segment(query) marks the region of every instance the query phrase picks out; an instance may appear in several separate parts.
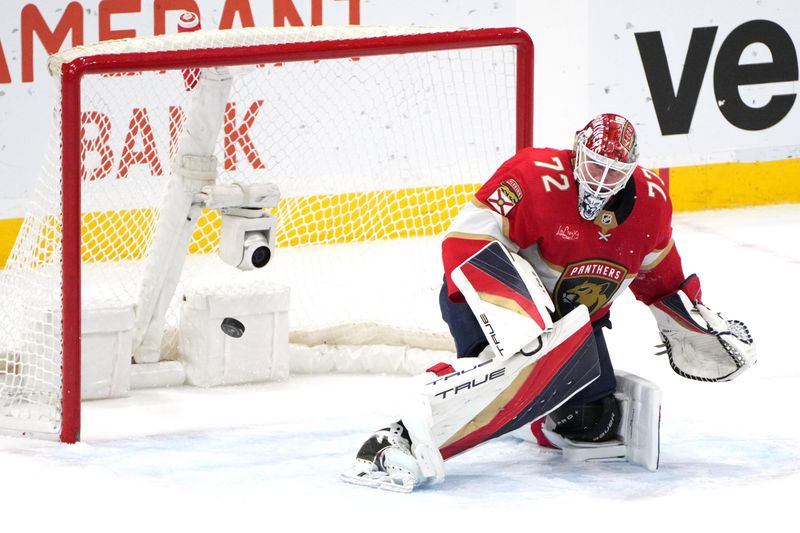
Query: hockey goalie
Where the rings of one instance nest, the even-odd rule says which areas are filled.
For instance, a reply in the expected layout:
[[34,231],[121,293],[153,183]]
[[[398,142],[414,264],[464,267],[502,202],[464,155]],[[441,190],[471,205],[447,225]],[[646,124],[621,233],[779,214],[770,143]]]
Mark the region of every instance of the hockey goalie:
[[579,461],[601,459],[625,460],[651,470],[658,469],[661,390],[648,380],[614,369],[603,335],[604,328],[611,328],[609,311],[613,301],[627,288],[653,312],[672,369],[685,378],[706,382],[723,382],[736,378],[757,361],[751,336],[744,322],[724,319],[703,302],[698,276],[685,276],[671,230],[672,208],[666,184],[654,172],[638,166],[637,136],[631,123],[617,114],[602,114],[575,133],[573,150],[525,148],[502,165],[455,218],[442,243],[445,279],[440,296],[441,313],[455,341],[457,360],[451,364],[439,363],[417,378],[399,420],[372,434],[358,451],[354,464],[341,475],[346,482],[404,492],[444,479],[444,460],[509,432],[561,451],[565,459]]

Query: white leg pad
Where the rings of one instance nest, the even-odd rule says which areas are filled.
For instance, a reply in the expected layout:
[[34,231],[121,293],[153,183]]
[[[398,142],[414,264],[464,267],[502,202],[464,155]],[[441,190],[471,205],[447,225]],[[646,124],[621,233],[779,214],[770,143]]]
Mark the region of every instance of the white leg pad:
[[626,459],[631,463],[643,466],[652,472],[658,469],[660,452],[660,427],[662,392],[658,386],[647,380],[629,373],[617,372],[617,396],[620,401],[622,413],[622,422],[620,428],[620,435],[626,447]]
[[541,418],[599,377],[599,364],[587,309],[581,305],[556,323],[552,330],[543,335],[540,351],[530,355],[519,353],[507,358],[462,358],[444,366],[441,373],[432,369],[411,381],[410,398],[401,410],[401,419],[410,436],[412,452],[417,459],[425,482],[434,483],[442,481],[445,475],[443,460],[510,431],[521,417]]
[[562,456],[569,461],[622,460],[641,466],[651,471],[657,470],[659,464],[660,444],[660,417],[662,393],[658,386],[647,380],[629,373],[617,371],[616,375],[617,383],[617,390],[615,394],[620,404],[621,420],[617,439],[601,443],[580,442],[564,438],[553,431],[552,423],[550,419],[541,429],[549,441],[562,450]]
[[412,439],[411,451],[418,462],[419,467],[426,482],[433,484],[443,481],[445,477],[444,461],[438,447],[435,443],[431,431],[433,424],[433,417],[429,399],[425,397],[415,397],[404,409],[403,421]]

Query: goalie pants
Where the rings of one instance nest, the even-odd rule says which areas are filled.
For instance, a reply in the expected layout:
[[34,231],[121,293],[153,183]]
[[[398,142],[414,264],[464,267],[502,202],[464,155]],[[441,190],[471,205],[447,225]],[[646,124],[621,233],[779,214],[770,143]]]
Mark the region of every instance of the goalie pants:
[[[475,316],[467,304],[453,302],[449,300],[446,284],[443,284],[439,297],[439,301],[442,318],[447,324],[456,345],[456,354],[458,358],[467,357],[476,357],[488,346],[488,342]],[[579,405],[599,399],[613,393],[616,389],[616,379],[603,333],[603,327],[611,328],[611,322],[607,315],[592,324],[593,330],[597,346],[601,370],[601,376],[573,397],[568,403]]]

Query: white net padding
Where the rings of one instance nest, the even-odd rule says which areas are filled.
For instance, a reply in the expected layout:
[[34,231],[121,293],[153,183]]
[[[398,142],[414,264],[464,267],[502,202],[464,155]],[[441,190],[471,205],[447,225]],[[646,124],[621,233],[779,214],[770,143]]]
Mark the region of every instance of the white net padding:
[[[517,148],[517,51],[513,44],[329,59],[259,63],[247,59],[246,48],[231,70],[233,83],[215,153],[219,166],[218,184],[276,182],[281,192],[281,204],[271,212],[279,220],[275,258],[261,271],[241,272],[218,259],[220,216],[208,209],[197,223],[178,287],[167,315],[162,358],[176,358],[179,300],[193,283],[275,283],[291,287],[290,327],[292,343],[440,343],[448,337],[436,303],[442,278],[439,235],[474,191]],[[142,274],[148,262],[161,260],[150,253],[174,156],[186,119],[191,94],[185,81],[194,71],[171,67],[155,70],[85,75],[81,82],[81,260],[83,305],[141,305]],[[54,109],[52,145],[17,241],[0,280],[5,302],[0,309],[0,426],[58,432],[60,421],[62,347],[61,166],[62,135],[60,104]],[[217,31],[115,41],[77,48],[53,57],[49,67],[58,80],[63,65],[93,57],[111,58],[174,51],[200,54],[225,48],[375,38],[437,31],[406,28],[278,28]]]

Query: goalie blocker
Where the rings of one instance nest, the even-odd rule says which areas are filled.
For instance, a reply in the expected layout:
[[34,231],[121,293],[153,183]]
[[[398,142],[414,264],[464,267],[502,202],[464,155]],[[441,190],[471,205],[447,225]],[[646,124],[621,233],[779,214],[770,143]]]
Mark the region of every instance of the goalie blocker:
[[530,264],[509,251],[499,241],[492,241],[451,272],[451,277],[483,329],[483,333],[494,354],[499,357],[508,357],[520,351],[527,353],[536,349],[540,335],[554,326],[551,316],[555,309],[553,302]]

